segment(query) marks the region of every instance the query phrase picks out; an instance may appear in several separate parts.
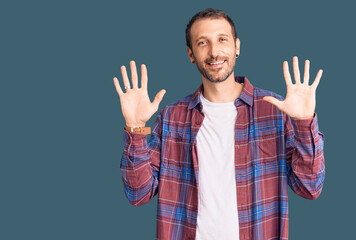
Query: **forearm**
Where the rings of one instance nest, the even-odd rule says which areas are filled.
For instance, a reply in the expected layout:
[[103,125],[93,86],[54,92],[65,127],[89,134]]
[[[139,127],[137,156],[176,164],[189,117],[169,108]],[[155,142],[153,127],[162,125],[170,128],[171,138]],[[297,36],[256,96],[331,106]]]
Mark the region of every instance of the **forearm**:
[[124,184],[125,192],[127,198],[131,204],[136,206],[145,204],[155,195],[155,191],[157,188],[158,182],[157,175],[155,175],[151,165],[152,161],[147,144],[146,137],[148,135],[140,134],[128,133],[125,129],[124,134],[124,150],[120,166],[120,168],[122,175],[122,179]]
[[125,194],[132,205],[142,205],[146,203],[151,199],[152,199],[157,192],[159,179],[158,180],[158,175],[160,164],[160,150],[161,146],[160,131],[160,117],[158,117],[155,123],[149,144],[146,141],[147,134],[130,133],[124,130],[124,149],[121,161],[120,168],[125,189]]
[[127,184],[132,188],[140,188],[147,180],[153,174],[150,174],[150,169],[147,168],[150,163],[149,151],[146,140],[146,134],[142,134],[130,133],[124,130],[124,147],[123,154],[120,167],[125,184]]
[[321,193],[325,175],[325,168],[323,148],[324,148],[324,135],[319,130],[317,122],[317,116],[315,115],[312,119],[302,120],[290,119],[290,125],[287,140],[288,138],[287,146],[294,146],[288,148],[287,155],[288,179],[288,183],[295,193],[305,198],[312,199],[316,199]]

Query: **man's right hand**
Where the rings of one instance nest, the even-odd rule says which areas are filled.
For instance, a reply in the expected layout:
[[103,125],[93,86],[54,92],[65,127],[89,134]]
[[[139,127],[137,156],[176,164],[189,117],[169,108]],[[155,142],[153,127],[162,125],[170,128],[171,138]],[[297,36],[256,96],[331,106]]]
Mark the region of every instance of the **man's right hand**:
[[126,121],[126,125],[130,127],[144,127],[145,124],[158,109],[160,103],[166,91],[163,89],[157,93],[153,102],[150,101],[147,90],[147,83],[148,79],[147,74],[147,68],[143,63],[141,66],[141,88],[138,88],[138,79],[136,65],[134,61],[130,61],[132,86],[131,88],[125,65],[121,67],[121,71],[124,85],[126,89],[125,94],[122,90],[116,77],[114,77],[114,83],[118,94],[120,98],[121,106],[123,115]]

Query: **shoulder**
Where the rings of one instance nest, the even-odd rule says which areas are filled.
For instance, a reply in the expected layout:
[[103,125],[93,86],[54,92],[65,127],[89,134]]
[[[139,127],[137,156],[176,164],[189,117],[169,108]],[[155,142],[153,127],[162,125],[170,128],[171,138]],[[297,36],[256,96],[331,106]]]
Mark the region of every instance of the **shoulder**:
[[279,100],[282,101],[284,100],[284,98],[278,94],[275,93],[269,90],[267,90],[259,88],[254,87],[254,98],[255,102],[256,100],[258,101],[262,100],[262,98],[266,96],[270,96],[274,97]]
[[193,94],[189,94],[191,95],[186,96],[180,100],[166,105],[162,110],[161,113],[163,118],[166,119],[179,119],[183,118],[187,115],[189,111],[188,110],[189,105],[193,97]]
[[[266,121],[274,124],[277,122],[282,122],[283,116],[283,112],[281,111],[275,106],[263,100],[263,97],[267,96],[271,96],[281,101],[285,99],[281,96],[271,91],[254,87],[254,109],[255,117],[260,120],[264,122]],[[277,121],[275,120],[279,119],[282,121]]]
[[189,104],[191,101],[193,97],[193,94],[189,94],[191,95],[186,96],[180,100],[169,104],[164,107],[171,110],[172,110],[181,109],[179,108],[185,109],[183,108],[188,108]]

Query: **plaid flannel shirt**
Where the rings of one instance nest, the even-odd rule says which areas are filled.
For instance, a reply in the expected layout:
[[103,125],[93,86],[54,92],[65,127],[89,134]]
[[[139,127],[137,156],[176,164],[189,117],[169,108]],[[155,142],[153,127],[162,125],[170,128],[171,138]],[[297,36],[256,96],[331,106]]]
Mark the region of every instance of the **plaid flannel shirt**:
[[[299,196],[309,199],[316,199],[321,192],[325,175],[324,157],[323,153],[324,135],[319,132],[316,113],[312,119],[304,120],[292,119],[273,105],[261,99],[265,96],[273,96],[280,100],[284,99],[275,93],[253,87],[246,77],[235,77],[235,81],[245,84],[242,93],[234,102],[238,112],[235,127],[235,164],[237,205],[239,220],[240,239],[288,239],[288,206],[287,185]],[[199,95],[202,90],[203,84],[192,94],[179,101],[168,105],[159,113],[154,124],[149,142],[147,142],[145,134],[130,133],[124,130],[124,149],[120,166],[126,197],[132,205],[137,206],[145,204],[158,194],[156,239],[166,240],[181,239],[187,240],[195,238],[197,222],[199,182],[199,176],[196,136],[204,119],[201,102]]]

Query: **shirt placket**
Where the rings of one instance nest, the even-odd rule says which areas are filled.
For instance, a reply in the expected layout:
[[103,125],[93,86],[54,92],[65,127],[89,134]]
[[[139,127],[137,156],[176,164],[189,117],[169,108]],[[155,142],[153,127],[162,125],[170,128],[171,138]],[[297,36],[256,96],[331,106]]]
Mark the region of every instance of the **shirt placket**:
[[196,138],[199,130],[203,122],[204,118],[204,116],[202,112],[201,112],[196,108],[194,108],[192,112],[191,127],[191,139],[192,157],[195,175],[196,182],[197,184],[197,189],[199,185],[199,166],[198,157],[197,146],[197,142]]
[[249,212],[249,195],[250,197],[248,186],[249,186],[248,175],[248,166],[251,162],[250,160],[251,158],[250,147],[248,143],[249,136],[250,114],[250,110],[249,106],[244,103],[239,99],[236,104],[237,110],[238,112],[235,125],[235,163],[236,183],[237,205],[238,210],[239,220],[240,239],[250,239],[249,219],[245,219]]

